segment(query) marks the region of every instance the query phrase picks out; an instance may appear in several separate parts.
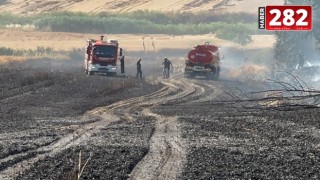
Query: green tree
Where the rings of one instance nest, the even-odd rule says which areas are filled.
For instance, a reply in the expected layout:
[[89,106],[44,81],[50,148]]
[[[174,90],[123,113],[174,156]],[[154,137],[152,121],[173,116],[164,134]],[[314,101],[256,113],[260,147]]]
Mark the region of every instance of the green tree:
[[290,71],[294,69],[299,62],[299,58],[298,54],[301,53],[305,55],[310,55],[310,47],[314,49],[315,45],[320,43],[320,34],[319,29],[320,25],[319,20],[319,11],[320,13],[319,4],[319,0],[285,0],[285,4],[290,5],[313,5],[313,30],[308,32],[288,31],[276,31],[275,34],[276,41],[274,45],[274,59],[271,66],[273,71]]

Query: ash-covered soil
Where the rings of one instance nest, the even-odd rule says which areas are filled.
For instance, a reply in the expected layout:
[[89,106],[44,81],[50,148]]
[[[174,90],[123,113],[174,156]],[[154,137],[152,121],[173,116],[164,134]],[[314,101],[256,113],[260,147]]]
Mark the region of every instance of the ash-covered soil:
[[[182,179],[319,179],[320,175],[320,125],[319,116],[320,114],[318,109],[298,109],[294,111],[282,111],[244,108],[240,103],[229,104],[231,103],[217,103],[217,101],[226,100],[226,94],[222,93],[209,100],[201,102],[192,102],[176,104],[166,104],[153,109],[154,112],[167,116],[179,116],[178,120],[182,131],[182,136],[187,143],[187,158],[183,172],[180,177]],[[230,87],[230,83],[221,81],[215,82],[216,86]],[[242,91],[250,90],[249,86]]]
[[[90,110],[102,106],[106,106],[118,101],[151,93],[159,89],[163,85],[157,84],[151,84],[144,81],[139,81],[131,77],[107,77],[102,75],[88,76],[84,73],[80,63],[75,64],[46,59],[42,61],[38,60],[36,61],[18,62],[0,65],[0,99],[1,103],[0,110],[0,172],[23,160],[33,157],[40,153],[37,149],[51,144],[85,124],[91,123],[100,120],[99,117],[85,113]],[[101,142],[101,144],[92,144],[84,149],[84,154],[90,151],[88,148],[97,149],[97,152],[90,152],[93,154],[92,159],[97,158],[101,158],[98,154],[107,154],[106,160],[112,158],[117,159],[119,153],[130,159],[127,162],[136,161],[142,157],[148,150],[147,142],[123,145],[123,143],[115,146],[115,143],[106,144]],[[30,176],[19,176],[23,179],[33,179],[37,177],[41,179],[49,177],[64,177],[59,175],[66,174],[64,165],[69,161],[69,156],[78,154],[69,152],[73,151],[77,151],[77,148],[67,149],[58,157],[50,157],[54,160],[44,159],[47,165],[61,170],[61,173],[55,171],[48,174],[45,172],[51,168],[44,167],[40,164],[33,176],[32,173],[34,169],[29,172]],[[152,120],[142,119],[144,125],[138,128],[145,128],[140,135],[148,139],[152,130]],[[106,127],[108,133],[103,134],[102,139],[112,140],[107,134],[121,124]],[[128,135],[128,131],[120,131],[109,135],[115,139],[116,133],[122,133],[119,137],[124,138],[123,133]],[[66,162],[60,161],[60,157],[66,157]],[[128,125],[135,132],[140,130]],[[118,176],[125,176],[120,169]],[[123,167],[130,169],[131,165],[123,165]],[[113,164],[113,161],[104,161]],[[125,122],[121,122],[125,128]],[[128,142],[128,137],[124,140]],[[105,177],[109,177],[108,173]],[[114,167],[118,168],[115,164]]]
[[320,179],[320,126],[318,109],[304,109],[298,107],[294,110],[282,111],[276,108],[262,108],[260,102],[239,100],[238,98],[246,100],[251,92],[270,88],[270,84],[256,84],[226,80],[210,81],[184,79],[178,74],[160,84],[151,84],[131,78],[97,76],[86,76],[79,65],[65,67],[58,62],[44,61],[40,62],[17,63],[1,66],[0,123],[1,134],[0,139],[0,177],[7,179],[76,179],[79,165],[84,168],[79,179],[138,179],[144,177],[151,179],[210,179]]
[[36,163],[27,171],[17,177],[16,179],[72,179],[77,176],[79,161],[79,155],[81,150],[81,167],[85,166],[81,179],[126,179],[135,166],[148,152],[148,142],[154,131],[154,120],[151,118],[145,117],[133,122],[121,121],[111,124],[107,127],[103,128],[101,132],[93,135],[89,141],[83,142],[82,145],[67,149],[53,157],[49,157]]

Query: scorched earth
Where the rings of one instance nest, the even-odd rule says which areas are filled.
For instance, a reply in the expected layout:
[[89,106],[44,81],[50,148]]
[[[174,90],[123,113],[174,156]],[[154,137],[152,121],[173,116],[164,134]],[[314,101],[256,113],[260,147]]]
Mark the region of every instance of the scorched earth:
[[[319,113],[317,109],[297,108],[285,111],[274,108],[263,108],[258,101],[248,101],[248,92],[261,91],[271,87],[260,81],[255,84],[228,79],[222,76],[219,81],[209,81],[201,79],[187,79],[179,72],[166,81],[155,77],[149,78],[147,73],[143,82],[131,77],[86,76],[78,65],[66,67],[48,60],[35,63],[32,61],[1,65],[0,124],[1,133],[0,140],[0,179],[174,179],[318,179],[320,174],[319,134]],[[156,71],[159,75],[162,71]]]

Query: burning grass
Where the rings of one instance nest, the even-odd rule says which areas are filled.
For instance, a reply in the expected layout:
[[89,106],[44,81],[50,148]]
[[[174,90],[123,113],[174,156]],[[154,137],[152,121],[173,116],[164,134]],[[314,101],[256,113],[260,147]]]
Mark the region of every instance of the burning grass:
[[269,73],[270,73],[268,68],[266,66],[262,65],[255,64],[249,63],[251,64],[246,64],[241,67],[237,69],[235,68],[229,69],[227,73],[226,72],[226,76],[230,78],[242,80],[246,81],[251,80],[266,80],[268,77]]

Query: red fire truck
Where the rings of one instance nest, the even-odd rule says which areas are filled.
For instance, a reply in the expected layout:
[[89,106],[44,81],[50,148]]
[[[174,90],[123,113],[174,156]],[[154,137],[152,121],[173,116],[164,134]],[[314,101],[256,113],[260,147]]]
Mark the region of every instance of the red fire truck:
[[101,40],[97,40],[91,39],[87,40],[87,48],[85,56],[85,71],[88,75],[92,75],[95,73],[104,73],[107,75],[116,75],[117,71],[117,60],[123,56],[122,53],[122,48],[119,48],[119,44],[117,40],[110,40],[104,41],[104,36],[102,35],[100,39]]

